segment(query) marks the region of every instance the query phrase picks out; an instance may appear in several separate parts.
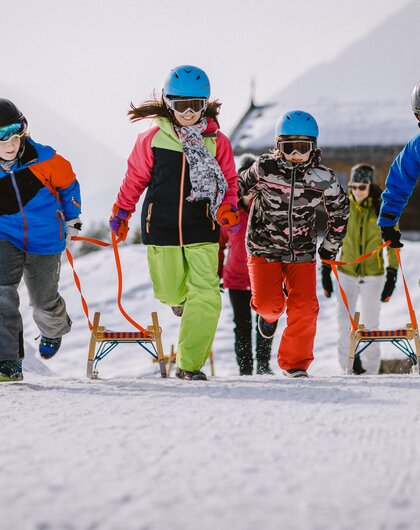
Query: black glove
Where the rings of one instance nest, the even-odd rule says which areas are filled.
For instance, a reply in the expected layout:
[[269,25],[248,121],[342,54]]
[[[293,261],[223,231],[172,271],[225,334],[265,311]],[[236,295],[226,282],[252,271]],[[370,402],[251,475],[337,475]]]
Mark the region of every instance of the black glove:
[[324,291],[324,295],[328,298],[330,298],[333,291],[333,287],[331,275],[332,271],[331,266],[327,264],[323,263],[321,268],[322,286]]
[[223,294],[225,289],[224,286],[224,284],[222,280],[221,280],[219,284],[219,289],[220,293],[222,293]]
[[383,226],[381,229],[382,239],[383,237],[384,242],[391,241],[390,247],[393,248],[399,248],[403,247],[403,245],[400,241],[401,235],[400,231],[396,227]]
[[395,288],[397,277],[397,270],[393,268],[388,267],[387,269],[386,278],[385,284],[381,295],[381,301],[384,302],[388,302],[390,299],[393,292]]
[[325,249],[325,248],[321,246],[318,250],[318,253],[321,258],[322,259],[326,260],[330,260],[330,261],[334,260],[336,256],[336,252],[329,251]]

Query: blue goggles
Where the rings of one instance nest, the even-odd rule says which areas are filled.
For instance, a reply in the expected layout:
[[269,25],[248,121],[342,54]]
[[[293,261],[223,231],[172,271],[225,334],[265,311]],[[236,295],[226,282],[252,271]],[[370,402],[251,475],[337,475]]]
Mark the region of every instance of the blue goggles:
[[22,121],[7,125],[0,127],[0,142],[6,142],[10,140],[15,137],[21,138],[26,132],[27,128],[27,123],[25,119],[20,120]]

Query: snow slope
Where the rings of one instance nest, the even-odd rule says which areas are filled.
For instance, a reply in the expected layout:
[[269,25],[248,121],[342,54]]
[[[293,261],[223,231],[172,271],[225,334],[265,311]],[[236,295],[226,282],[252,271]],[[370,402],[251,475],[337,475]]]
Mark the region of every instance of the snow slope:
[[[288,380],[281,376],[273,355],[274,376],[238,377],[233,351],[232,315],[226,292],[223,296],[223,310],[214,346],[216,377],[207,382],[186,382],[158,377],[156,365],[135,345],[121,346],[99,365],[101,380],[91,381],[84,378],[89,334],[69,266],[63,262],[61,293],[65,296],[74,324],[57,357],[45,364],[35,353],[37,331],[31,319],[24,288],[21,293],[26,339],[25,382],[0,385],[2,432],[0,448],[0,529],[63,530],[247,529],[417,529],[420,510],[415,494],[420,472],[418,441],[420,434],[420,388],[417,376],[344,377],[339,374],[335,350],[336,330],[335,301],[323,298],[319,282],[320,313],[315,358],[309,380]],[[158,309],[166,352],[175,341],[180,320],[154,300],[147,271],[145,247],[129,246],[120,248],[124,274],[124,308],[144,325],[150,324],[150,312]],[[76,265],[91,312],[101,309],[105,326],[117,330],[128,329],[115,306],[116,284],[112,252],[106,249],[77,259]],[[402,259],[416,309],[420,304],[420,291],[416,286],[419,274],[420,242],[406,242]],[[391,303],[383,306],[383,325],[390,328],[406,323],[407,315],[401,281]],[[275,352],[282,333],[277,331]],[[388,348],[383,356],[396,356]]]

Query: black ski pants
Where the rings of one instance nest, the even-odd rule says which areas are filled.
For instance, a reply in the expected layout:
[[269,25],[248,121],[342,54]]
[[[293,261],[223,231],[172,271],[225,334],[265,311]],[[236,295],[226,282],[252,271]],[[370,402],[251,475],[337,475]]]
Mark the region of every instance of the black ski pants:
[[[235,352],[237,361],[241,375],[252,375],[253,371],[252,332],[252,314],[250,304],[251,294],[251,290],[239,290],[229,289],[229,295],[233,310],[234,316]],[[259,332],[256,325],[256,353],[257,369],[263,369],[269,366],[271,352],[271,348],[273,339],[265,339]]]

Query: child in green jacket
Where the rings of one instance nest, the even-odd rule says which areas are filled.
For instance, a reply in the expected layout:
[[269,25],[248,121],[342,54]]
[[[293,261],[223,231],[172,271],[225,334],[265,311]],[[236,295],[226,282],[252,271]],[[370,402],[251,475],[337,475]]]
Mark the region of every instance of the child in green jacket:
[[[374,167],[367,164],[358,164],[352,168],[348,189],[348,194],[350,201],[350,214],[346,235],[344,239],[340,261],[349,262],[373,250],[382,244],[380,228],[376,225],[381,203],[381,190],[374,182]],[[380,312],[381,302],[388,302],[394,290],[396,284],[398,264],[395,253],[392,249],[388,249],[388,266],[386,270],[386,279],[384,283],[385,268],[382,252],[374,255],[360,263],[338,267],[340,273],[340,281],[348,298],[350,313],[354,314],[359,298],[361,303],[361,315],[364,325],[369,329],[378,329]],[[344,371],[347,365],[350,345],[349,328],[349,316],[341,298],[338,296],[338,325],[339,329],[338,350],[339,362],[341,367]],[[365,373],[372,374],[377,374],[380,366],[380,346],[378,342],[373,342],[360,356],[356,357],[353,370],[357,374]],[[331,278],[331,267],[326,264],[322,264],[322,283],[325,296],[330,297],[333,290]]]

